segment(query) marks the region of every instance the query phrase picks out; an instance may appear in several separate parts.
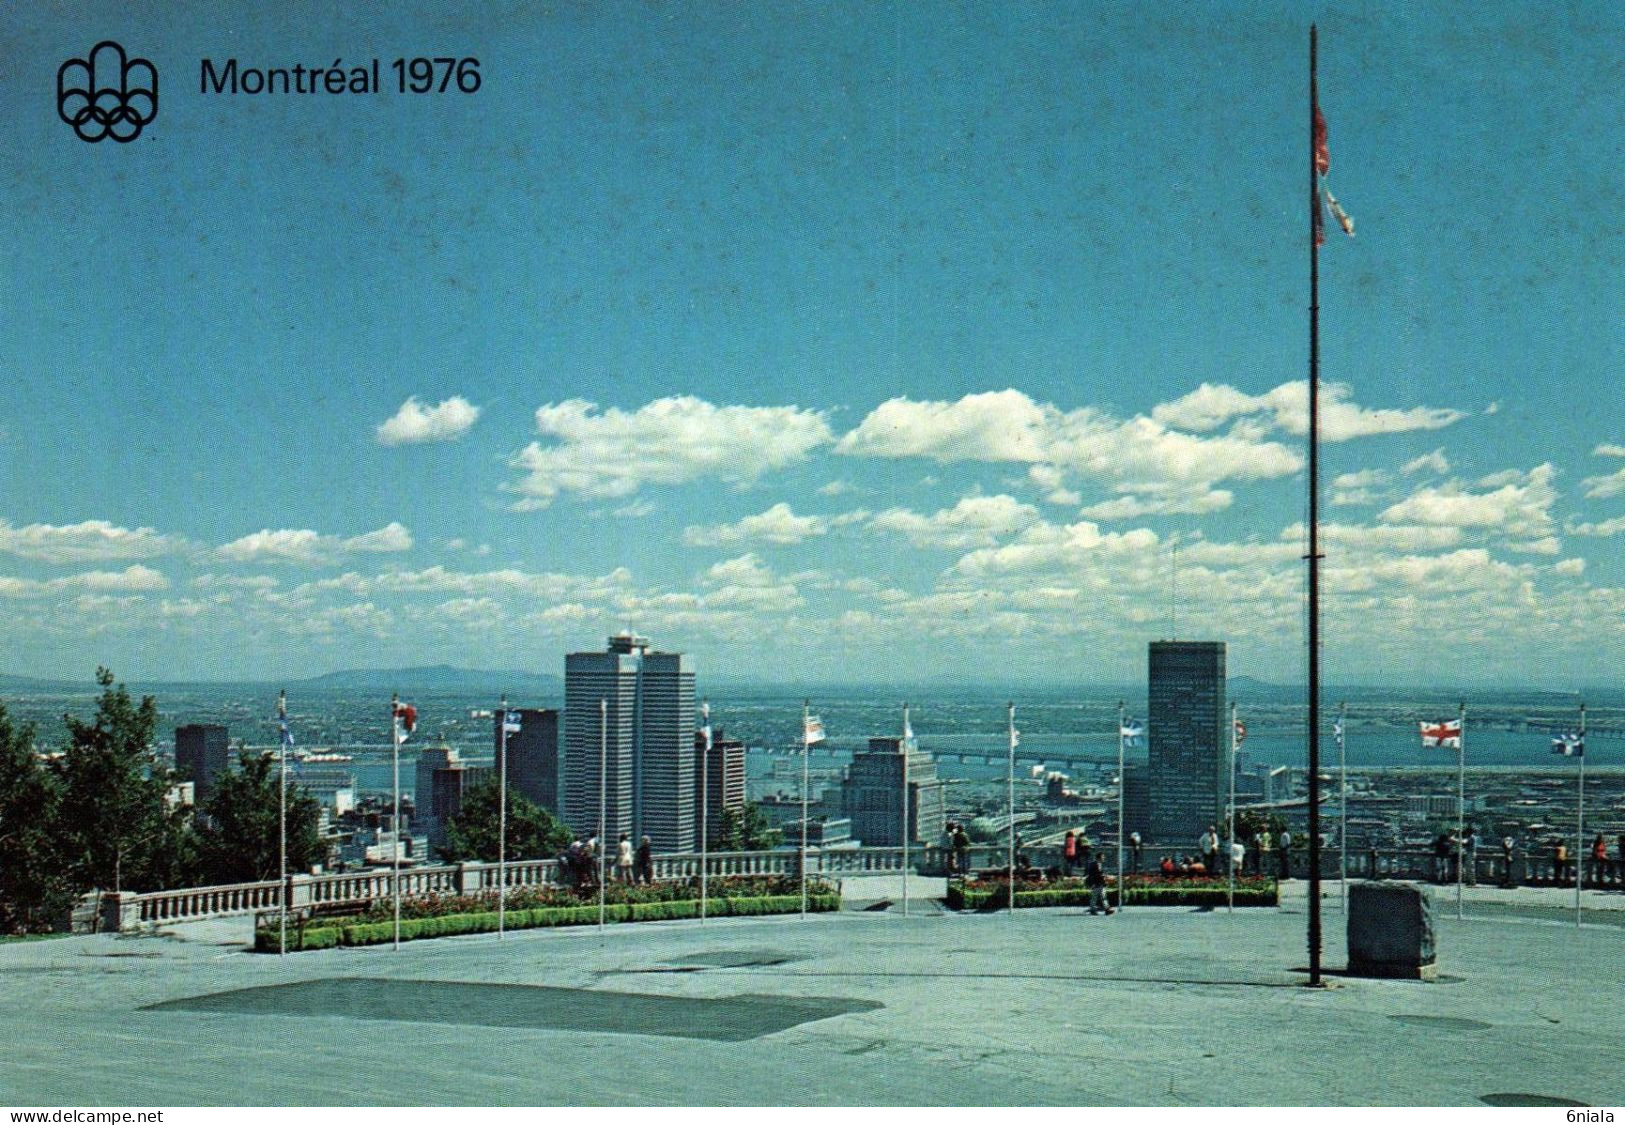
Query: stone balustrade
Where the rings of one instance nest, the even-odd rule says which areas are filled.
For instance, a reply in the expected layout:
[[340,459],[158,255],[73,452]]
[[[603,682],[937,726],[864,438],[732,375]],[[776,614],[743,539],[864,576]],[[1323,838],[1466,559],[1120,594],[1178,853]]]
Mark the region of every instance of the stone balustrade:
[[[141,894],[106,892],[92,914],[99,928],[124,931],[276,910],[283,900],[283,884],[274,881],[186,888]],[[388,867],[362,871],[288,876],[285,900],[290,908],[359,905],[392,897],[394,874]],[[1467,872],[1468,883],[1492,886],[1573,886],[1575,863],[1559,873],[1553,856],[1514,854],[1510,866],[1500,852],[1479,849]],[[1348,875],[1351,879],[1381,879],[1454,883],[1455,868],[1426,849],[1349,852]],[[404,899],[497,890],[502,874],[496,863],[461,864],[402,868],[399,891]],[[808,849],[808,873],[844,877],[901,872],[904,862],[903,848]],[[709,877],[799,874],[800,850],[786,848],[768,851],[716,852],[702,858]],[[519,860],[505,865],[508,887],[538,886],[561,881],[555,860]],[[667,853],[654,857],[654,878],[662,881],[698,878],[702,861],[700,853]],[[947,876],[953,856],[951,849],[930,845],[907,849],[908,870],[925,876]],[[1625,889],[1625,863],[1585,860],[1586,887]],[[1007,844],[973,844],[967,857],[970,870],[1002,869],[1009,861]],[[1059,846],[1022,847],[1022,852],[1040,869],[1062,865]],[[1330,847],[1322,852],[1322,878],[1335,879],[1339,874],[1340,851]],[[1117,848],[1109,839],[1093,849],[1109,872],[1116,871]],[[1295,847],[1288,860],[1292,877],[1306,877],[1307,853]],[[1143,871],[1153,871],[1164,850],[1148,846],[1142,856]],[[1279,855],[1271,857],[1265,873],[1279,872]]]

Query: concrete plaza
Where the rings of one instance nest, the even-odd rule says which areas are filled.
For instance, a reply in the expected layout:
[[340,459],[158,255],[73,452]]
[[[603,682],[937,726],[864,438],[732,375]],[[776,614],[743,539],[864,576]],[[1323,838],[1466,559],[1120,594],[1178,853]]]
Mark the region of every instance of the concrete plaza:
[[[245,953],[246,921],[190,924],[153,937],[88,936],[1,945],[0,1105],[683,1104],[1338,1104],[1625,1103],[1614,1045],[1625,1040],[1625,1011],[1619,1003],[1625,940],[1612,910],[1581,930],[1563,919],[1561,894],[1496,897],[1496,914],[1456,921],[1452,892],[1438,891],[1439,983],[1332,979],[1333,989],[1306,990],[1303,885],[1292,885],[1280,910],[1133,909],[1109,918],[1069,909],[955,916],[922,896],[905,918],[894,908],[816,916],[629,925],[478,936],[277,957]],[[1335,971],[1346,960],[1335,883],[1326,900],[1325,964]],[[1473,890],[1468,912],[1493,892]],[[916,879],[917,895],[942,888]]]

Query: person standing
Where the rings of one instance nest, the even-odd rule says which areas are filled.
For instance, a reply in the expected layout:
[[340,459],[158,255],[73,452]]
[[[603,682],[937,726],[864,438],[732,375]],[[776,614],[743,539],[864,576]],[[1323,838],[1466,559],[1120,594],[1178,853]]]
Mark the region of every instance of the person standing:
[[1211,875],[1218,874],[1218,864],[1219,842],[1215,826],[1210,825],[1207,830],[1202,836],[1199,843],[1202,859],[1206,872]]
[[1278,842],[1279,863],[1280,867],[1279,878],[1288,881],[1291,877],[1291,849],[1293,841],[1292,834],[1288,831],[1283,831],[1280,835]]
[[1106,878],[1098,857],[1090,860],[1086,869],[1085,881],[1089,891],[1090,901],[1089,913],[1093,915],[1114,913],[1114,909],[1107,905],[1105,899]]
[[1515,885],[1513,875],[1513,857],[1514,843],[1513,838],[1509,835],[1504,837],[1501,843],[1503,866],[1503,876],[1502,885],[1509,888]]
[[1092,842],[1086,833],[1078,833],[1076,837],[1076,863],[1086,871],[1091,860],[1092,852]]
[[1242,874],[1245,860],[1246,851],[1245,845],[1237,838],[1230,843],[1230,870],[1238,876]]
[[1462,849],[1462,862],[1466,865],[1463,872],[1466,884],[1476,886],[1476,875],[1477,871],[1476,860],[1477,839],[1475,827],[1468,826],[1465,831],[1465,836]]
[[1598,833],[1595,837],[1592,846],[1592,879],[1594,887],[1603,885],[1608,862],[1606,841],[1602,834]]
[[1078,857],[1076,831],[1068,830],[1065,834],[1063,845],[1063,861],[1065,874],[1071,877],[1076,866]]
[[1560,885],[1566,882],[1568,863],[1568,851],[1565,840],[1559,839],[1554,848],[1554,874],[1555,882]]
[[971,875],[970,852],[970,839],[963,824],[957,824],[954,831],[953,844],[956,865],[961,879],[968,879]]
[[616,864],[616,873],[618,881],[624,884],[631,884],[634,880],[634,859],[632,847],[628,833],[622,833],[619,838],[617,849]]
[[[1138,874],[1142,871],[1143,849],[1143,843],[1141,835],[1138,831],[1130,832],[1129,843],[1132,857],[1133,873]],[[1621,846],[1625,849],[1625,836],[1621,836]]]
[[641,839],[635,856],[637,879],[645,885],[650,885],[653,881],[653,856],[651,838],[645,834]]
[[1267,874],[1273,858],[1273,838],[1267,827],[1260,831],[1257,840],[1257,873],[1261,875]]
[[955,837],[958,826],[956,822],[948,822],[945,827],[943,840],[944,858],[947,873],[950,878],[958,873],[958,864],[955,849]]

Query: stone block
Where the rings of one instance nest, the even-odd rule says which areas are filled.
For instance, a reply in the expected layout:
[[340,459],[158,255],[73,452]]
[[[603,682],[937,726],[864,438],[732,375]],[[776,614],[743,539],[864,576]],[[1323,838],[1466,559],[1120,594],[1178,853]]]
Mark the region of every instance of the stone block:
[[1413,883],[1364,881],[1350,884],[1347,923],[1348,973],[1353,976],[1430,980],[1435,979],[1436,952],[1431,894],[1426,887]]

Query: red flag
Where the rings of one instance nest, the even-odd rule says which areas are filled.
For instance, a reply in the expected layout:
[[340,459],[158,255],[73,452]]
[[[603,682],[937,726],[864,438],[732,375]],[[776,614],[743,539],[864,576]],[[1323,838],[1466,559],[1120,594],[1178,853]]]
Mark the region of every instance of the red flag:
[[1314,108],[1313,115],[1313,138],[1315,167],[1319,175],[1326,175],[1329,169],[1329,154],[1326,123],[1317,104]]
[[414,705],[395,703],[393,710],[393,714],[400,723],[406,734],[410,734],[414,730],[417,719],[417,711]]

